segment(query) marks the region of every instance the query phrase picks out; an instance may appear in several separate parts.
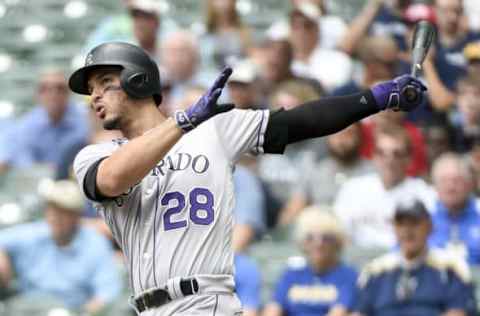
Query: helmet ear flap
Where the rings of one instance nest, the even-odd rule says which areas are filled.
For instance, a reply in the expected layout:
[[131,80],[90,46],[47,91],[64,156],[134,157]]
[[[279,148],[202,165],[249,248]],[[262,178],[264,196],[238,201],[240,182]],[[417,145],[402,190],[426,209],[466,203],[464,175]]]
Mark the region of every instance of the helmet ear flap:
[[122,71],[120,81],[121,79],[121,85],[127,94],[133,98],[145,98],[151,96],[151,85],[148,74],[142,71],[132,69],[124,68]]

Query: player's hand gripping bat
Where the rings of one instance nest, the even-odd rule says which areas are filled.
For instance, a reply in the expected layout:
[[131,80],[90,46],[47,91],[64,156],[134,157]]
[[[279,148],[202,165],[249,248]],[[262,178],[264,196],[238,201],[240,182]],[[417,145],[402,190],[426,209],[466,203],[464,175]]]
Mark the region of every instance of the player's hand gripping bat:
[[[421,21],[416,24],[414,33],[412,41],[412,59],[411,76],[416,77],[418,76],[418,72],[422,70],[422,65],[435,36],[435,28],[430,22],[426,21]],[[421,97],[415,87],[408,85],[403,89],[402,93],[406,101],[410,103],[415,103]]]

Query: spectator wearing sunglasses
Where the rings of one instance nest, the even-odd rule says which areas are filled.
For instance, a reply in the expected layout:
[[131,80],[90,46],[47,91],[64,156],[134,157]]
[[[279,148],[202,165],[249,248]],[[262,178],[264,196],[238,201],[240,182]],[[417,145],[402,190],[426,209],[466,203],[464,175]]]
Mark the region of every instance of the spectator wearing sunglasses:
[[429,248],[427,241],[432,229],[432,221],[424,205],[418,200],[406,200],[397,206],[392,221],[396,237],[399,247],[398,251],[381,256],[365,266],[359,277],[357,302],[353,316],[367,315],[372,316],[380,315],[385,316],[415,315],[422,316],[434,315],[455,316],[475,315],[476,306],[469,267],[461,257],[453,256],[442,250]]
[[303,210],[297,220],[296,225],[295,237],[305,256],[305,260],[290,265],[281,277],[275,288],[272,301],[265,308],[263,316],[331,315],[340,316],[348,315],[355,299],[355,286],[357,275],[354,269],[342,263],[340,258],[345,241],[344,231],[338,221],[327,208],[310,207]]
[[70,102],[69,91],[63,70],[57,69],[47,69],[40,75],[36,95],[38,104],[27,113],[21,117],[7,133],[0,143],[0,173],[11,168],[29,168],[36,164],[45,164],[52,167],[54,173],[64,154],[70,147],[80,143],[85,143],[88,137],[89,131],[88,117],[86,108]]

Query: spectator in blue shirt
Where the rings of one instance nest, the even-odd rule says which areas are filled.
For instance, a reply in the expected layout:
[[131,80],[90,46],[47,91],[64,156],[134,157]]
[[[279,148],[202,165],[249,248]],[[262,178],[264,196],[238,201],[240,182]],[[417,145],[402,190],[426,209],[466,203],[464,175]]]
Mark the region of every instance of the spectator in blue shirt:
[[345,265],[340,261],[340,257],[345,238],[344,233],[337,219],[326,210],[315,207],[311,207],[303,210],[298,218],[296,226],[297,239],[306,255],[306,260],[301,264],[289,267],[281,277],[274,291],[273,300],[265,307],[264,316],[320,316],[325,315],[346,316],[353,306],[355,295],[355,284],[357,277],[356,273],[352,268]]
[[92,229],[85,228],[79,223],[84,202],[79,189],[76,184],[67,180],[61,180],[57,182],[50,181],[41,185],[40,194],[46,201],[45,220],[11,227],[0,232],[0,285],[7,287],[12,279],[14,270],[16,276],[19,295],[32,298],[49,297],[62,301],[66,307],[77,310],[83,310],[89,313],[93,313],[101,309],[104,305],[112,302],[120,293],[122,285],[120,276],[111,246],[108,240],[101,236]]
[[359,278],[358,287],[358,298],[354,315],[377,316],[403,316],[407,315],[424,316],[442,315],[447,316],[458,316],[475,315],[476,306],[469,267],[463,259],[452,255],[445,251],[429,249],[427,243],[432,227],[430,215],[421,202],[415,201],[410,201],[397,206],[393,218],[393,224],[399,248],[398,252],[390,253],[375,259],[364,268]]
[[264,232],[266,228],[265,209],[265,198],[263,189],[260,181],[256,175],[244,166],[236,165],[233,177],[236,200],[234,211],[233,211],[235,222],[233,233],[233,247],[235,251],[240,252],[246,249],[251,242],[252,242]]
[[235,272],[234,276],[235,280],[236,293],[239,298],[243,308],[243,316],[254,316],[258,315],[260,309],[261,277],[259,269],[255,262],[246,255],[244,254],[236,253],[234,259],[234,264]]
[[54,170],[60,164],[65,152],[79,143],[85,144],[89,135],[89,128],[87,108],[69,102],[69,91],[64,72],[58,69],[49,69],[41,74],[37,89],[37,95],[39,104],[17,121],[14,127],[9,130],[7,136],[2,138],[0,144],[0,165],[5,167],[0,170],[8,167],[19,168],[28,168],[35,164],[49,164]]
[[432,176],[434,185],[438,195],[438,199],[432,212],[433,216],[433,232],[430,238],[430,243],[435,246],[440,247],[444,247],[454,251],[465,257],[470,264],[480,264],[480,206],[473,194],[474,185],[473,176],[467,162],[461,156],[451,153],[446,153],[439,157],[434,163],[432,169]]

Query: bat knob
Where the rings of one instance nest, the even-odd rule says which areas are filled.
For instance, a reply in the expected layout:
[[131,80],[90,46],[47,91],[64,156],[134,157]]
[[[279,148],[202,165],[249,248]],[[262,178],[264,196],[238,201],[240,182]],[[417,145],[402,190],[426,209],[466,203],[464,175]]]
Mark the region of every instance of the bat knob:
[[416,87],[412,85],[408,85],[403,89],[402,94],[405,100],[409,103],[415,104],[416,103],[419,101],[420,95]]

